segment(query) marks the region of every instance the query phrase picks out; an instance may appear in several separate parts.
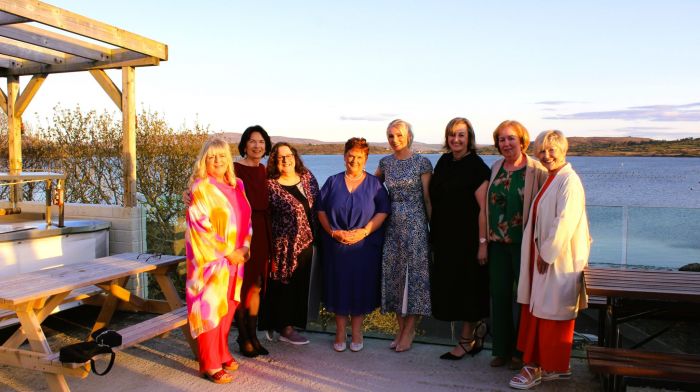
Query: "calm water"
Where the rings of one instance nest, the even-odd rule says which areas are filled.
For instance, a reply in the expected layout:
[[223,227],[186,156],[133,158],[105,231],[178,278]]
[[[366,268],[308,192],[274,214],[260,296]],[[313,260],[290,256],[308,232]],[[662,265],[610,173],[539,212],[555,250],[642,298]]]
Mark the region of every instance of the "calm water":
[[[635,265],[676,268],[690,262],[700,262],[700,158],[612,157],[570,157],[569,161],[582,179],[585,188],[593,242],[591,263],[625,263]],[[328,176],[344,170],[342,155],[315,155],[304,157],[304,161],[322,186]],[[382,155],[371,155],[368,160],[367,171],[374,172]],[[483,156],[484,161],[490,166],[499,156]],[[440,154],[425,155],[435,164]]]

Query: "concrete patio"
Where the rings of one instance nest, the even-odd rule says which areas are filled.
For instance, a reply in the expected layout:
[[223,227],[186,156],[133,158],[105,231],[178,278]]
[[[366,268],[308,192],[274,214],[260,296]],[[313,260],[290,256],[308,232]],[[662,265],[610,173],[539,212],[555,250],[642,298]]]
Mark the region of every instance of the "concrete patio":
[[[233,352],[241,366],[234,374],[235,382],[225,385],[216,385],[198,376],[197,365],[181,332],[176,329],[167,339],[156,338],[119,353],[114,367],[108,375],[102,377],[91,374],[85,379],[67,378],[72,391],[201,391],[208,390],[231,391],[403,391],[513,391],[507,384],[514,371],[503,368],[489,368],[490,351],[486,350],[474,357],[456,361],[445,361],[438,358],[449,347],[438,345],[416,343],[410,351],[399,354],[389,349],[387,340],[365,338],[365,349],[357,353],[349,352],[337,353],[332,350],[333,335],[321,333],[306,333],[312,342],[305,346],[294,346],[281,342],[263,342],[272,354],[251,359],[244,358]],[[92,319],[94,311],[87,307],[63,312],[48,319],[44,324],[53,348],[82,339],[88,332],[87,321]],[[589,372],[584,359],[572,359],[572,380],[544,383],[535,389],[541,391],[600,391],[600,385],[595,375]],[[47,391],[47,385],[42,374],[0,365],[0,391]],[[129,313],[119,313],[114,325],[128,324],[145,315]],[[652,388],[629,387],[630,391],[657,390]],[[235,331],[229,342],[233,349],[235,344]]]

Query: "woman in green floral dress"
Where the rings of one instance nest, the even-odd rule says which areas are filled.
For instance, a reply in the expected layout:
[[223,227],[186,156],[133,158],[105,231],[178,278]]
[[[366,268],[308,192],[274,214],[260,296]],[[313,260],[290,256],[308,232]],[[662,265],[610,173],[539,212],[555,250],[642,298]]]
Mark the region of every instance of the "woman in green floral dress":
[[514,307],[516,288],[519,276],[522,233],[526,223],[530,206],[537,192],[547,178],[547,172],[539,162],[527,156],[526,151],[530,141],[527,129],[516,121],[508,120],[501,123],[493,133],[494,144],[503,157],[492,165],[490,185],[488,191],[488,235],[489,245],[488,252],[492,313],[493,359],[490,364],[496,368],[510,362],[510,368],[517,369],[521,366],[520,354],[515,349],[517,334],[518,317],[514,317],[514,312],[518,312],[519,307]]

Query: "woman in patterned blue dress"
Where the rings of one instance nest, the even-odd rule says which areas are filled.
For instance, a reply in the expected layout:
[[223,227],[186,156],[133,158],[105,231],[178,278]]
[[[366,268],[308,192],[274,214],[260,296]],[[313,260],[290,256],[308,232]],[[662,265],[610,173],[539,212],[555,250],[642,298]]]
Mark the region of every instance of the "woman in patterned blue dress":
[[393,120],[387,128],[387,138],[390,146],[394,153],[381,159],[376,174],[385,184],[389,192],[391,204],[391,212],[385,238],[382,262],[382,312],[396,312],[399,331],[389,347],[399,352],[410,350],[415,334],[415,324],[418,315],[431,315],[429,272],[428,222],[431,212],[431,207],[428,189],[433,166],[428,159],[412,152],[410,148],[413,138],[410,124],[402,120]]

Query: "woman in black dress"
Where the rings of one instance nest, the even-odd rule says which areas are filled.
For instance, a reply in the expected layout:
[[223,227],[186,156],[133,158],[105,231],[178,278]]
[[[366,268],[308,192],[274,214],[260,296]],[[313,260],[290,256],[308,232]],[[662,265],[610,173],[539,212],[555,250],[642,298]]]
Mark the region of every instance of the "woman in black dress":
[[442,359],[461,360],[467,353],[472,356],[481,351],[487,327],[480,321],[489,315],[489,296],[487,259],[486,198],[490,169],[477,154],[473,127],[466,118],[455,118],[448,123],[445,132],[445,146],[449,151],[438,159],[430,185],[430,196],[433,207],[431,221],[431,239],[434,259],[431,269],[431,296],[433,317],[446,321],[463,321],[458,345],[449,352],[442,355]]

